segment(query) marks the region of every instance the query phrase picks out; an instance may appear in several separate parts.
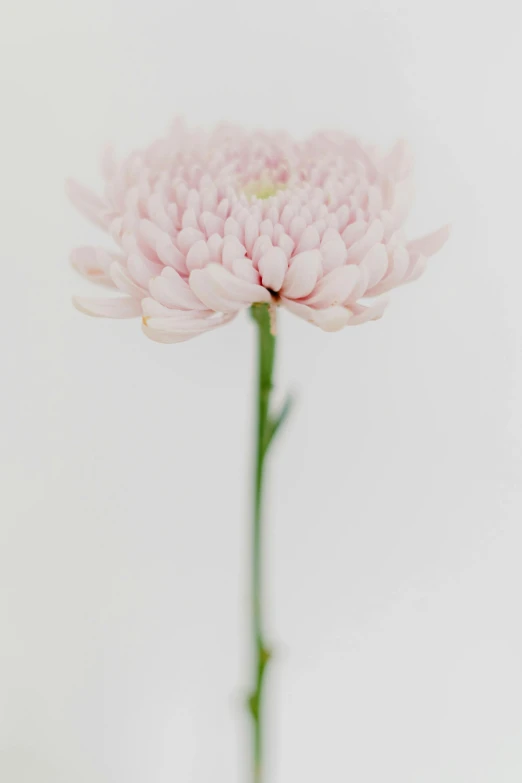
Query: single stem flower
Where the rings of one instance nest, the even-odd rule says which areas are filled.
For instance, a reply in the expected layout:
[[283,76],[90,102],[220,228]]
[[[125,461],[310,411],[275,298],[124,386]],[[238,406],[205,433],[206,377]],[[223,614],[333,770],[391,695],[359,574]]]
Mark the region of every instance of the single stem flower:
[[381,318],[387,303],[386,292],[420,277],[429,257],[441,249],[449,234],[447,225],[419,239],[408,240],[402,228],[412,200],[412,159],[404,141],[385,154],[343,133],[318,133],[301,142],[283,133],[249,132],[225,124],[208,133],[189,130],[178,121],[167,136],[117,162],[110,149],[103,155],[104,193],[100,197],[72,180],[66,185],[71,201],[86,217],[113,237],[114,248],[80,247],[72,251],[71,263],[85,277],[116,292],[116,296],[74,298],[75,307],[92,316],[115,318],[141,317],[144,334],[162,343],[183,342],[229,322],[249,307],[258,329],[258,385],[252,540],[252,602],[253,684],[247,703],[253,726],[252,783],[262,783],[264,754],[264,685],[271,652],[264,633],[262,503],[265,460],[274,437],[289,412],[290,399],[276,416],[270,409],[276,338],[276,311],[281,306],[327,332]]

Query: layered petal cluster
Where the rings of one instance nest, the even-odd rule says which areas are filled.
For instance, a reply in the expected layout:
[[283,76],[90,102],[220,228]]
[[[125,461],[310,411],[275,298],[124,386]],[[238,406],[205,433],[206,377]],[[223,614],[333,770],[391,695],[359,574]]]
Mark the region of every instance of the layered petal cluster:
[[384,154],[342,133],[320,133],[300,142],[283,133],[251,132],[225,125],[207,133],[190,130],[178,121],[166,137],[118,162],[110,149],[103,155],[104,193],[99,197],[73,180],[66,183],[70,200],[85,216],[112,236],[116,248],[82,247],[72,251],[72,265],[87,278],[116,290],[116,296],[74,298],[77,308],[90,315],[117,318],[141,316],[145,334],[158,342],[182,342],[226,323],[255,302],[281,306],[328,332],[380,318],[386,305],[386,293],[396,286],[416,280],[425,269],[427,258],[439,250],[448,237],[448,226],[409,242],[401,230],[412,200],[411,156],[403,141]]

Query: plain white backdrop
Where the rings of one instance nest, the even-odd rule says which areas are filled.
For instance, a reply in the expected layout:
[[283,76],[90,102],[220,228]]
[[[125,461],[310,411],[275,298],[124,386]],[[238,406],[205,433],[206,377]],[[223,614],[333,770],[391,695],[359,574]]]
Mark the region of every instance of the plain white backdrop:
[[241,712],[249,674],[246,595],[254,330],[248,318],[178,347],[153,344],[142,336],[138,323],[90,320],[71,309],[70,297],[87,289],[68,267],[69,248],[101,239],[66,203],[62,182],[70,174],[96,187],[98,152],[108,139],[124,152],[159,135],[178,112],[197,125],[226,120],[305,133],[324,127],[344,128],[379,144],[407,136],[417,158],[417,200],[408,226],[413,236],[452,220],[453,236],[419,283],[396,292],[387,315],[381,322],[329,336],[285,314],[280,320],[277,390],[295,389],[299,403],[271,461],[268,511],[270,630],[277,654],[271,680],[269,783],[519,783],[522,777],[522,342],[520,222],[520,19],[514,3],[328,0],[308,5],[300,0],[198,0],[30,0],[6,5],[0,30],[2,326],[0,340],[2,376],[0,575],[0,780],[4,783],[242,783],[247,732]]

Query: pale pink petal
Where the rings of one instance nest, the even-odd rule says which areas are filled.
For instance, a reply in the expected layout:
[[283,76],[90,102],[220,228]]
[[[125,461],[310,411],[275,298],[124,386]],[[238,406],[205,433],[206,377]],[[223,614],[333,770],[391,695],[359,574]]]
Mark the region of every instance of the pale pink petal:
[[100,262],[100,255],[95,247],[77,247],[71,252],[70,259],[72,266],[83,276],[96,283],[113,287],[113,283],[111,279],[107,274],[106,269]]
[[174,343],[183,342],[206,332],[210,330],[229,323],[236,314],[234,313],[211,318],[186,320],[181,321],[175,318],[144,318],[142,328],[145,335],[156,342],[165,343]]
[[223,235],[224,225],[224,220],[218,216],[206,211],[201,214],[199,222],[200,226],[204,229],[207,238],[214,234]]
[[207,309],[195,294],[189,285],[174,269],[167,267],[162,272],[160,276],[154,278],[149,281],[149,290],[152,296],[165,306],[189,310],[203,310]]
[[329,272],[335,268],[343,266],[345,263],[347,255],[347,250],[345,244],[340,239],[330,241],[321,246],[321,252],[323,260],[323,268],[325,272]]
[[224,235],[226,236],[230,235],[235,236],[241,241],[243,240],[243,232],[241,226],[233,217],[228,217],[224,224]]
[[311,295],[306,299],[306,303],[311,306],[318,308],[323,308],[328,307],[346,302],[350,297],[361,275],[360,268],[355,265],[348,265],[333,269],[320,280]]
[[317,249],[321,243],[321,239],[318,230],[313,226],[307,226],[307,227],[300,236],[297,246],[297,251],[298,253],[310,250]]
[[313,308],[307,305],[282,296],[280,300],[286,309],[295,315],[307,321],[312,321],[317,311]]
[[299,254],[292,259],[292,262],[286,274],[283,286],[281,290],[283,294],[286,298],[297,299],[304,297],[311,293],[322,271],[322,258],[319,250],[311,250]]
[[260,235],[266,235],[272,240],[273,235],[274,231],[274,227],[272,221],[267,219],[261,222],[259,229]]
[[254,265],[258,265],[260,258],[272,248],[272,243],[269,237],[265,235],[261,235],[255,242],[253,248],[252,254],[252,258]]
[[424,236],[408,243],[407,248],[411,255],[420,254],[427,256],[432,256],[440,250],[449,238],[450,230],[450,225],[446,225],[437,230]]
[[254,243],[259,235],[259,224],[257,220],[251,215],[245,221],[244,231],[245,245],[248,252],[251,254]]
[[141,305],[138,300],[130,297],[103,298],[73,297],[73,303],[79,311],[90,316],[120,319],[135,317],[141,315]]
[[236,259],[243,258],[246,253],[246,249],[235,235],[230,235],[225,237],[223,242],[222,261],[223,264],[227,269],[232,270],[233,263]]
[[410,265],[410,260],[408,252],[404,247],[398,247],[393,252],[391,256],[391,268],[389,273],[383,278],[381,282],[371,288],[371,290],[366,291],[366,296],[374,296],[379,295],[388,291],[402,282],[405,277]]
[[135,283],[134,281],[120,263],[115,261],[111,264],[110,272],[113,283],[123,293],[140,300],[147,295],[147,291],[142,287]]
[[388,269],[388,256],[384,244],[378,244],[373,246],[371,250],[367,253],[361,262],[360,267],[368,272],[368,288],[370,289],[382,280]]
[[254,267],[251,259],[244,257],[235,259],[232,264],[232,271],[235,276],[250,283],[259,284],[260,282],[260,277],[258,272]]
[[152,297],[145,297],[141,302],[143,315],[147,317],[190,319],[197,317],[202,317],[206,315],[214,315],[213,311],[206,309],[195,312],[194,309],[181,309],[174,307],[168,307],[162,304]]
[[390,213],[396,226],[401,226],[405,220],[409,213],[413,202],[414,194],[414,188],[412,180],[406,180],[395,184],[394,203],[390,210]]
[[295,248],[295,244],[292,238],[287,234],[282,234],[277,241],[278,246],[284,251],[287,258],[290,258]]
[[373,246],[381,241],[383,236],[383,226],[381,221],[377,219],[372,221],[363,237],[356,242],[348,249],[347,256],[347,261],[350,263],[360,263],[365,256]]
[[381,162],[379,167],[382,174],[389,175],[398,180],[402,179],[408,175],[411,169],[413,156],[408,144],[405,140],[401,139],[395,143],[391,150]]
[[368,272],[366,268],[362,267],[358,267],[359,269],[359,279],[356,284],[352,292],[346,302],[352,303],[355,302],[364,295],[365,295],[368,288]]
[[210,255],[210,259],[212,263],[221,263],[222,259],[222,253],[224,246],[224,238],[217,234],[214,234],[209,237],[207,244],[209,251]]
[[164,232],[161,237],[157,239],[156,246],[156,250],[159,260],[164,264],[175,269],[176,270],[181,273],[187,273],[187,269],[184,256],[178,248],[174,244],[171,238]]
[[346,227],[342,234],[342,239],[346,246],[348,248],[363,237],[368,228],[367,222],[363,220],[358,220]]
[[203,303],[208,308],[217,312],[232,312],[244,309],[245,304],[224,295],[222,287],[208,274],[209,266],[201,270],[195,270],[190,274],[189,283],[193,292]]
[[428,260],[427,256],[420,255],[411,261],[409,269],[404,279],[404,283],[409,283],[414,281],[418,279],[425,271],[427,266]]
[[245,281],[238,278],[231,272],[221,265],[212,264],[207,267],[208,276],[218,285],[221,286],[222,291],[225,296],[243,304],[250,304],[263,302],[270,303],[272,300],[270,293],[262,286]]
[[140,236],[151,250],[156,250],[157,244],[162,242],[167,235],[166,232],[161,230],[161,228],[151,221],[145,218],[139,221],[139,232]]
[[189,272],[193,271],[195,269],[200,269],[205,267],[210,261],[210,253],[207,244],[205,240],[199,240],[192,245],[189,250],[185,259],[187,268]]
[[143,256],[132,252],[127,259],[127,268],[133,280],[139,285],[144,288],[148,287],[149,280],[153,277],[158,275],[162,272],[162,267],[158,265],[154,265]]
[[189,208],[183,213],[182,222],[182,229],[192,229],[199,230],[199,225],[198,218],[194,209]]
[[260,257],[258,264],[258,268],[261,275],[262,282],[265,287],[273,291],[278,292],[282,286],[288,266],[287,256],[280,247],[275,247],[270,249]]
[[202,232],[192,227],[188,227],[181,230],[177,237],[177,244],[182,253],[186,255],[194,243],[205,238]]
[[353,307],[355,314],[348,322],[347,326],[353,326],[362,324],[368,321],[377,320],[381,318],[388,304],[387,299],[380,299],[376,304],[367,307],[362,305],[358,305]]
[[346,326],[353,314],[349,308],[340,306],[333,306],[316,311],[312,322],[326,332],[334,332],[339,330]]
[[91,191],[72,179],[66,180],[66,194],[71,202],[81,214],[103,230],[107,230],[110,222],[106,216],[108,208],[104,201]]

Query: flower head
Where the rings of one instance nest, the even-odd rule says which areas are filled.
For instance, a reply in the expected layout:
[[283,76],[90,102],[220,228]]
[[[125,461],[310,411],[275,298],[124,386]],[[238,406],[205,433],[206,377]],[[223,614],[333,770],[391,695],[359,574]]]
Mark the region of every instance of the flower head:
[[72,251],[72,262],[77,270],[93,281],[116,288],[117,297],[75,298],[77,308],[91,315],[118,318],[142,316],[144,334],[160,342],[181,342],[232,320],[238,312],[256,303],[280,305],[328,332],[380,318],[387,303],[383,295],[396,286],[415,280],[424,270],[427,258],[439,250],[448,237],[448,226],[418,240],[407,241],[402,229],[412,198],[411,159],[406,145],[400,141],[385,155],[342,133],[320,133],[300,142],[283,133],[247,132],[235,127],[220,126],[210,133],[190,131],[177,122],[169,135],[117,163],[109,150],[102,159],[106,190],[101,198],[72,180],[66,185],[71,202],[88,218],[113,236],[118,249],[83,247]]

